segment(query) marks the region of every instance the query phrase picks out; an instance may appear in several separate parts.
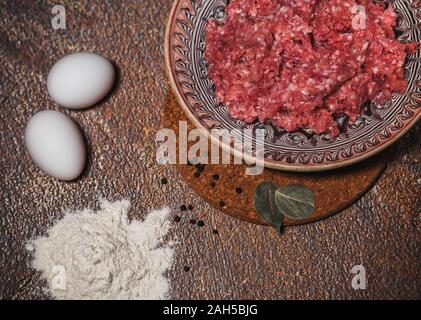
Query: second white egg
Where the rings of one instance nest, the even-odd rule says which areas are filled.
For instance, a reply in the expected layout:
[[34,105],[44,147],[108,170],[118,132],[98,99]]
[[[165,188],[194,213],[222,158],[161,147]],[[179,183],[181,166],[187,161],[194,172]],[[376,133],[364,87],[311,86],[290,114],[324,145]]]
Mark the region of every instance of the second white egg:
[[96,54],[82,52],[84,53],[77,53],[66,56],[59,60],[52,68],[48,76],[47,83],[48,91],[52,99],[60,105],[67,108],[74,109],[82,109],[92,106],[104,98],[113,85],[115,77],[115,72],[114,67],[108,60],[101,56]]
[[86,153],[85,144],[81,132],[75,123],[68,117],[62,113],[51,110],[44,110],[34,115],[30,120],[27,125],[25,133],[25,140],[28,151],[31,157],[41,170],[61,180],[72,180],[77,178],[83,171],[85,164]]

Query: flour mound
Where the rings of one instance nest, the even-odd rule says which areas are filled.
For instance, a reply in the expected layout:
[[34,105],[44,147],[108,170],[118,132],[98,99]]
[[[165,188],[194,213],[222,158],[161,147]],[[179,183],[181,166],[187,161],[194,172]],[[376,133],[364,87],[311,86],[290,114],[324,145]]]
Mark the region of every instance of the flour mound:
[[35,269],[42,272],[42,277],[47,280],[51,294],[57,299],[168,299],[169,282],[163,275],[171,266],[174,254],[172,243],[159,246],[170,228],[168,217],[170,212],[168,208],[153,211],[148,214],[144,221],[134,221],[129,223],[127,216],[127,211],[130,205],[129,201],[125,200],[112,203],[102,199],[101,204],[101,209],[97,212],[87,209],[76,212],[67,212],[62,220],[58,221],[49,231],[47,236],[31,241],[28,245],[28,249],[33,249],[35,253],[33,263]]

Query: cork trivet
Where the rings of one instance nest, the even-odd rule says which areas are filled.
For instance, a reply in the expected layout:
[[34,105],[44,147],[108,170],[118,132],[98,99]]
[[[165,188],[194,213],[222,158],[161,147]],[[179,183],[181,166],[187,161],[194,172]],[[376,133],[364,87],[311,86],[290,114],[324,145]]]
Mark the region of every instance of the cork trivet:
[[[308,223],[328,217],[343,210],[364,195],[374,184],[387,166],[384,153],[352,166],[332,171],[316,173],[291,173],[265,168],[263,174],[256,176],[245,175],[246,165],[237,165],[209,164],[202,166],[197,166],[190,164],[176,164],[177,168],[189,186],[200,196],[211,205],[224,213],[239,219],[258,224],[265,224],[255,211],[253,203],[253,194],[255,189],[261,182],[269,180],[281,186],[292,184],[303,184],[312,189],[316,197],[316,212],[308,219],[299,221],[286,219],[284,225],[296,225]],[[182,110],[173,94],[169,93],[167,97],[167,106],[164,116],[164,127],[173,129],[178,135],[178,127],[179,121],[187,121],[189,131],[195,127]]]

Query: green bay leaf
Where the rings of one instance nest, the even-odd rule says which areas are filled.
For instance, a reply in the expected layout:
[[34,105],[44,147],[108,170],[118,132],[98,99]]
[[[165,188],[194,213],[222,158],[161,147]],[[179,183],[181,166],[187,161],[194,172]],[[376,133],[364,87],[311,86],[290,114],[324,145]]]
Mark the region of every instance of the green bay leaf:
[[277,207],[283,214],[289,218],[297,220],[304,219],[308,218],[315,210],[315,196],[311,189],[303,185],[293,184],[280,188],[275,191],[275,202]]
[[277,232],[281,233],[284,216],[277,206],[275,200],[275,193],[279,188],[277,185],[271,182],[265,181],[260,184],[255,190],[253,199],[256,210],[262,219],[267,223],[275,228]]

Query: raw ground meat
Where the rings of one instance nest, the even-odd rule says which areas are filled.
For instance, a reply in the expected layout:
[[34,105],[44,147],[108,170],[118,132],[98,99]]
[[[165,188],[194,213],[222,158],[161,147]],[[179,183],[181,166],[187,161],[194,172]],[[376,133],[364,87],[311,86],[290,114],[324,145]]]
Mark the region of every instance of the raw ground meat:
[[[212,19],[208,23],[206,33],[206,57],[209,62],[209,77],[215,81],[217,99],[226,105],[233,117],[250,123],[258,119],[262,122],[270,122],[291,132],[301,128],[309,128],[318,134],[329,131],[332,136],[340,134],[336,117],[346,114],[352,122],[360,115],[362,105],[367,101],[383,103],[391,98],[392,94],[404,92],[406,88],[403,65],[407,54],[416,50],[416,43],[403,44],[395,38],[393,28],[396,24],[396,14],[391,6],[366,0],[232,0],[227,8],[227,16],[222,23]],[[365,10],[365,29],[363,24],[361,7]]]

